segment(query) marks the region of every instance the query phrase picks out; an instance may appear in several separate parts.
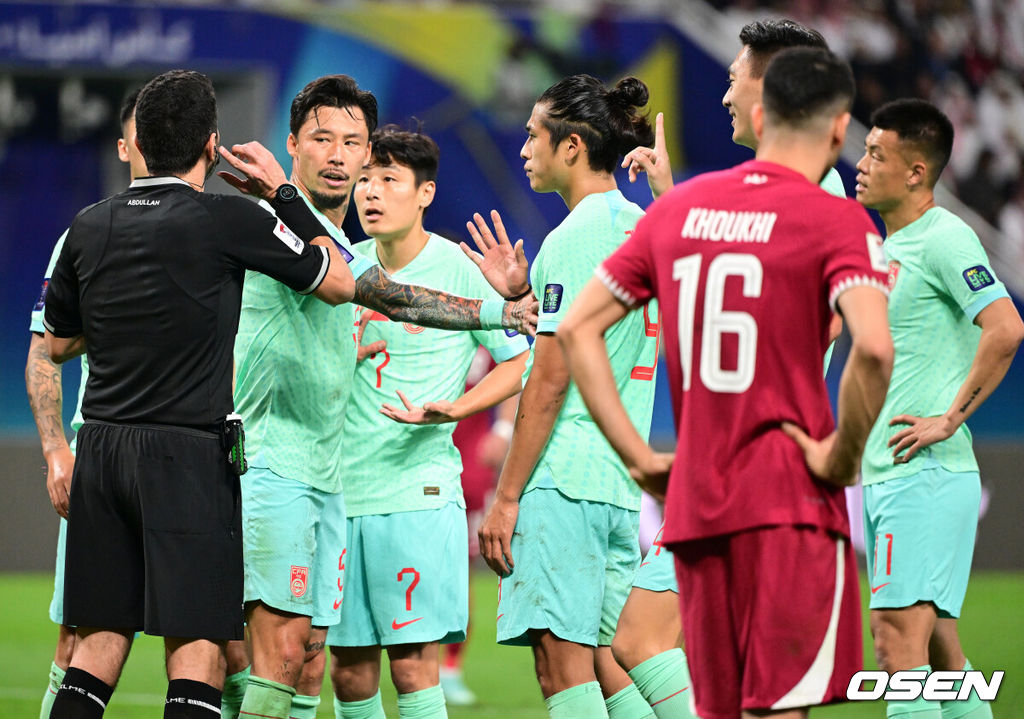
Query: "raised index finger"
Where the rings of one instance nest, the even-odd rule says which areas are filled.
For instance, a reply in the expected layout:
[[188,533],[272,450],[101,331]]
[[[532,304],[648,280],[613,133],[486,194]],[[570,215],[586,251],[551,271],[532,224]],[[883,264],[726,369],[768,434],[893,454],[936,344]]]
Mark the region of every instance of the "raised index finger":
[[654,148],[657,149],[664,148],[665,143],[664,126],[664,116],[662,112],[656,114],[655,125],[655,141]]

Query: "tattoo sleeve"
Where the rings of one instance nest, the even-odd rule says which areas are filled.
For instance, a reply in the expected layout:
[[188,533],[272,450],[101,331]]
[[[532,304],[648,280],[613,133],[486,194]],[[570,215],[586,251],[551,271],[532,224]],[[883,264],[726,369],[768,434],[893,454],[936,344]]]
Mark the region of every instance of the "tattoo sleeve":
[[380,266],[376,265],[355,279],[354,302],[380,312],[391,319],[427,327],[454,330],[465,330],[480,329],[480,299],[470,299],[423,287],[395,282]]
[[64,431],[62,413],[62,390],[61,369],[49,359],[43,338],[33,333],[30,345],[25,375],[27,391],[30,405],[38,430],[44,454],[67,445],[67,439]]

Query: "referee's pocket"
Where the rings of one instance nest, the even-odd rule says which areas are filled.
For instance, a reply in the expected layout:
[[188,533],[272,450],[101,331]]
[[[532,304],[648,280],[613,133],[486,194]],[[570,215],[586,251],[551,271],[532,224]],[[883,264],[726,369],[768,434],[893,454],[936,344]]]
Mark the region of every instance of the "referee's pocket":
[[150,530],[184,533],[208,533],[218,528],[218,518],[215,510],[217,493],[214,488],[216,478],[223,466],[223,461],[212,467],[199,467],[188,459],[172,456],[141,458],[138,470],[141,510],[145,527]]

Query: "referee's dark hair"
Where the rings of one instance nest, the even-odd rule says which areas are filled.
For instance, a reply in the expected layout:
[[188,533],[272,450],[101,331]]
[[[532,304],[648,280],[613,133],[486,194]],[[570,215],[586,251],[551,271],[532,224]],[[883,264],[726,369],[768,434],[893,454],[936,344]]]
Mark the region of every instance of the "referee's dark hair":
[[143,86],[138,86],[127,93],[124,97],[121,104],[119,116],[120,120],[120,126],[123,127],[134,115],[138,99]]
[[941,173],[950,159],[954,137],[954,127],[946,115],[934,105],[922,99],[908,98],[891,101],[874,110],[870,120],[871,126],[895,132],[901,142],[909,144],[926,158],[929,172],[928,182],[930,187],[934,187]]
[[826,112],[849,111],[856,91],[851,66],[828,50],[816,48],[792,48],[780,52],[771,60],[765,73],[762,98],[766,116],[776,122],[800,129]]
[[413,172],[417,187],[428,181],[436,181],[439,165],[440,149],[433,139],[419,131],[408,131],[395,124],[389,124],[375,131],[371,137],[372,146],[370,164],[380,166],[395,164],[410,168]]
[[796,47],[810,47],[828,49],[827,43],[821,33],[790,19],[767,19],[749,23],[742,28],[739,35],[742,44],[748,47],[751,61],[750,76],[756,80],[763,76],[769,62],[776,53],[784,49]]
[[320,77],[307,84],[293,99],[290,110],[290,133],[297,137],[302,126],[311,112],[315,112],[319,107],[344,108],[357,107],[361,109],[370,135],[376,130],[378,122],[378,106],[376,98],[371,92],[359,89],[355,80],[350,76],[340,74]]
[[212,84],[208,77],[195,71],[173,70],[154,78],[140,92],[135,111],[138,143],[150,173],[155,176],[185,173],[192,169],[199,160],[211,134],[217,133],[217,115],[216,100]]

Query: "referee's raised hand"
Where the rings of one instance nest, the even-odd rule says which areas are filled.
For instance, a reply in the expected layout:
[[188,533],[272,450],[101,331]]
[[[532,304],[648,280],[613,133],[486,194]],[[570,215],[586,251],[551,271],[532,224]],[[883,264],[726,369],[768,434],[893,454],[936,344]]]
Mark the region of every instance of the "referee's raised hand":
[[234,168],[245,176],[239,177],[228,171],[218,171],[218,176],[243,193],[267,200],[272,199],[278,187],[288,182],[288,178],[272,153],[256,140],[247,143],[233,145],[230,151],[223,146],[219,146],[220,155]]

